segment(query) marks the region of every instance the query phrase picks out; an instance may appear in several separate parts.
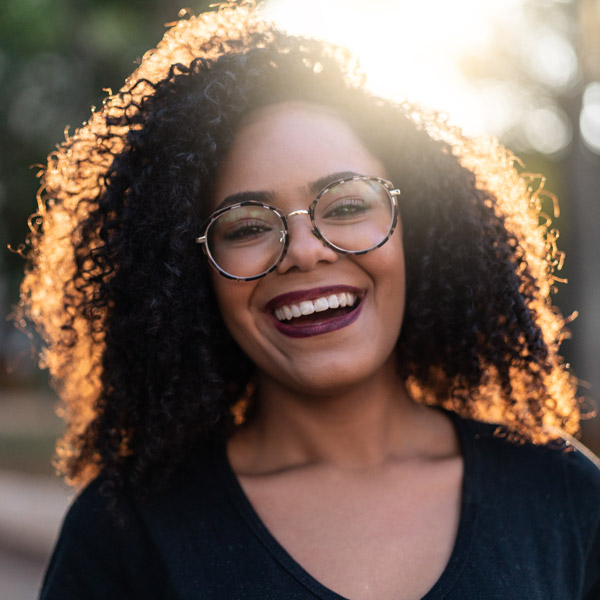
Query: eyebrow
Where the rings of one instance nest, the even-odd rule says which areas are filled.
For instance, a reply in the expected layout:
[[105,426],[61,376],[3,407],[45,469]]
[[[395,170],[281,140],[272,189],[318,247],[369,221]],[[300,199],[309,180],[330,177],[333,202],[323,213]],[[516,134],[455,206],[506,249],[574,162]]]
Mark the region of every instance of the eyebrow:
[[360,176],[361,174],[351,171],[343,171],[331,173],[312,182],[307,186],[310,192],[315,195],[317,194],[330,184],[337,180],[344,179],[356,176]]
[[[275,196],[273,192],[255,190],[257,191],[247,191],[239,192],[229,195],[214,209],[218,210],[225,207],[247,201],[256,201],[268,204],[273,204],[275,200]],[[352,171],[342,171],[328,174],[308,184],[307,188],[311,194],[317,194],[331,183],[338,180],[362,175]]]
[[264,191],[244,191],[229,195],[217,206],[215,210],[218,210],[225,207],[247,201],[256,201],[268,204],[273,203],[274,199],[274,195],[272,192]]

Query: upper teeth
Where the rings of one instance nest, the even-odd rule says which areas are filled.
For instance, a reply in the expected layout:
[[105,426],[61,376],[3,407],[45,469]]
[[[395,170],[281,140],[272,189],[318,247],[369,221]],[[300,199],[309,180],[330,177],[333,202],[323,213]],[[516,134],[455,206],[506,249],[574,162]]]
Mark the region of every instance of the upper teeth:
[[345,292],[317,298],[313,300],[309,300],[303,301],[298,304],[293,304],[281,306],[275,309],[274,313],[277,319],[281,321],[286,320],[291,320],[292,318],[324,311],[340,307],[353,306],[356,301],[357,297],[355,293]]

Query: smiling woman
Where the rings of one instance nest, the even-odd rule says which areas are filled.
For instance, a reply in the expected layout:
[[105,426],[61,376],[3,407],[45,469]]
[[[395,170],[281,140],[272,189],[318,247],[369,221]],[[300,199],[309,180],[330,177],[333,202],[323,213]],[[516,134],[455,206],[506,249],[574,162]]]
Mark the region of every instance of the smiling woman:
[[312,40],[290,37],[263,21],[253,5],[243,3],[177,23],[105,107],[49,157],[40,207],[41,226],[33,231],[20,311],[37,325],[47,343],[42,356],[62,395],[68,430],[58,446],[58,463],[71,482],[84,488],[67,515],[42,589],[42,598],[184,598],[461,599],[469,598],[594,599],[600,592],[600,475],[594,465],[562,438],[578,431],[580,415],[573,379],[557,354],[565,323],[548,299],[559,254],[536,209],[537,201],[500,146],[480,146],[424,110],[371,96],[345,51]]
[[[241,123],[232,145],[219,168],[214,187],[215,203],[242,192],[251,193],[253,197],[267,197],[286,214],[290,235],[280,228],[275,231],[277,241],[285,237],[273,277],[263,277],[243,285],[217,274],[212,277],[213,287],[226,327],[252,363],[286,388],[296,386],[310,394],[318,390],[334,394],[371,376],[390,358],[399,335],[404,303],[404,264],[401,233],[392,234],[396,220],[395,197],[380,179],[368,179],[366,175],[384,177],[386,173],[382,163],[369,153],[348,124],[318,106],[283,102],[254,111]],[[254,263],[254,254],[246,240],[235,254],[235,262],[248,273],[244,265]],[[356,206],[357,200],[363,208],[360,215],[341,216],[330,214],[342,206]],[[332,293],[336,302],[345,306],[336,310],[317,311]],[[252,240],[257,251],[264,252],[263,237],[254,232]],[[292,319],[277,319],[276,309],[287,310]],[[313,203],[313,191],[326,184]],[[351,172],[362,174],[349,179],[340,177]],[[311,203],[312,222],[304,212]],[[228,247],[217,254],[234,252]],[[212,244],[224,245],[218,237]],[[301,313],[294,318],[294,309]]]

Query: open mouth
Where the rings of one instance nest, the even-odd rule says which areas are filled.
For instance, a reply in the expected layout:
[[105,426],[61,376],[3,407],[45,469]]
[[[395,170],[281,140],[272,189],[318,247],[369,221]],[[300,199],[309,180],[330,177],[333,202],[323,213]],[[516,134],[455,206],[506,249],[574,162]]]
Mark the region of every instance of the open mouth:
[[280,332],[292,337],[307,337],[333,331],[346,326],[353,322],[359,315],[361,306],[361,295],[357,290],[347,291],[341,291],[338,286],[337,290],[323,288],[319,289],[313,298],[302,298],[303,294],[292,294],[279,297],[275,306],[270,309],[276,320],[276,327]]
[[343,292],[320,297],[313,300],[305,300],[298,303],[287,304],[279,307],[274,310],[275,317],[280,321],[294,322],[292,324],[314,323],[352,312],[358,298],[356,294],[351,292]]

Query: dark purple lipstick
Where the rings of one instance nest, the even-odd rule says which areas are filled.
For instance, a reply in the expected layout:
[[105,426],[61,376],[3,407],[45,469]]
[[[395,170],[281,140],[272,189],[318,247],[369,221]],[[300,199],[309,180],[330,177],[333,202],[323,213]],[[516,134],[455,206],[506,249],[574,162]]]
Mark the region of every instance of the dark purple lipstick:
[[[343,285],[335,285],[296,291],[279,295],[269,301],[265,306],[265,310],[271,317],[277,330],[286,336],[298,338],[315,336],[337,330],[349,325],[357,319],[361,312],[364,290],[355,287]],[[323,297],[327,298],[333,295],[338,295],[343,293],[355,295],[356,299],[353,305],[344,307],[332,308],[322,311],[316,311],[308,315],[297,316],[289,320],[279,320],[275,315],[275,311],[285,306],[298,305],[306,300],[314,301]]]

